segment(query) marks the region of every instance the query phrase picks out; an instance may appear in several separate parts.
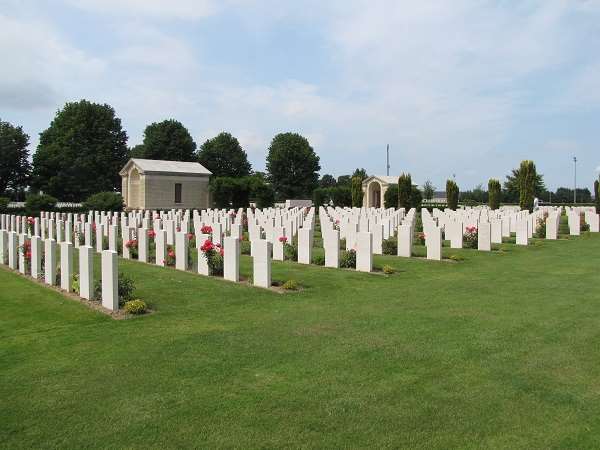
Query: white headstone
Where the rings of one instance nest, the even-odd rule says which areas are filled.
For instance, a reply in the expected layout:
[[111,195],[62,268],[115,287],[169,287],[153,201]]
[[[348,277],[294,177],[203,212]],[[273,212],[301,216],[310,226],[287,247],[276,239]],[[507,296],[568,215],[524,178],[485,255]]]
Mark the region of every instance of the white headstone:
[[266,288],[270,288],[272,283],[271,274],[271,262],[272,244],[265,240],[260,239],[253,242],[254,249],[253,250],[253,282],[255,286]]
[[80,297],[90,300],[93,298],[94,292],[93,257],[93,248],[90,246],[79,246],[79,271]]
[[119,309],[118,287],[118,255],[115,251],[106,250],[102,252],[101,261],[101,270],[102,300],[102,306],[112,311],[115,311]]
[[45,239],[44,264],[44,273],[45,283],[51,285],[55,285],[56,281],[56,250],[57,244],[55,240],[51,239]]
[[240,249],[240,240],[236,237],[233,236],[224,238],[224,279],[231,281],[238,282],[239,280]]
[[359,232],[357,235],[356,262],[356,270],[364,272],[371,272],[373,263],[373,250],[372,233],[368,232]]
[[71,285],[73,270],[73,244],[69,242],[61,242],[60,245],[61,276],[61,289],[68,291],[66,292],[71,292]]

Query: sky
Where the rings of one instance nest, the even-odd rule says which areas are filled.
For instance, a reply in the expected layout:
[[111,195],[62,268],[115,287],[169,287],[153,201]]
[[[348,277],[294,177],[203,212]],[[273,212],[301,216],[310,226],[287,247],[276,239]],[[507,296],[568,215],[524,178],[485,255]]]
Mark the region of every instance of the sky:
[[264,170],[268,145],[275,134],[290,131],[306,136],[321,159],[321,174],[343,175],[363,166],[371,176],[386,174],[386,145],[390,145],[390,176],[409,171],[417,184],[430,179],[439,189],[453,175],[463,191],[494,178],[502,179],[525,158],[534,160],[548,187],[573,186],[573,156],[577,157],[578,187],[590,187],[600,170],[600,0],[542,0],[538,1],[432,0],[296,0],[0,0],[0,119],[22,126],[31,138],[31,152],[35,151],[39,136],[66,102],[84,99],[112,105],[128,134],[130,147],[141,142],[146,125],[171,118],[183,122],[198,145],[224,130],[238,137],[255,170]]

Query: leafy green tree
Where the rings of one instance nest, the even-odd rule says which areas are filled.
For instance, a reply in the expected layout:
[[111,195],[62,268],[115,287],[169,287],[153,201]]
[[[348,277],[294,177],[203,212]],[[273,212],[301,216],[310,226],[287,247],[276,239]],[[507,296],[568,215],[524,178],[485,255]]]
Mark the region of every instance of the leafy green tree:
[[133,148],[140,158],[157,160],[180,161],[196,161],[196,144],[185,126],[177,120],[169,119],[161,122],[151,124],[146,127],[142,146],[137,146]]
[[215,177],[211,179],[210,185],[214,206],[218,208],[234,208],[247,207],[249,204],[250,192],[250,177],[243,177],[239,178],[229,177]]
[[363,203],[363,199],[362,180],[360,176],[353,176],[352,179],[351,195],[352,197],[352,207],[362,207]]
[[447,202],[448,208],[452,210],[456,210],[458,206],[459,190],[458,186],[454,180],[447,180],[446,185],[446,192]]
[[27,196],[25,203],[25,207],[27,215],[36,216],[42,211],[52,211],[55,207],[57,203],[57,199],[49,195],[45,194],[31,194]]
[[8,212],[8,206],[10,202],[10,199],[5,197],[0,197],[0,213],[4,213]]
[[84,210],[103,211],[120,211],[123,209],[124,203],[123,197],[119,194],[114,192],[99,192],[101,193],[94,194],[88,197],[83,204]]
[[23,132],[22,127],[18,126],[16,127],[8,122],[0,120],[0,195],[6,195],[9,191],[17,195],[23,192],[27,186],[31,170],[31,166],[28,160],[28,156],[29,136]]
[[320,169],[319,158],[316,154],[306,138],[296,133],[281,133],[274,137],[269,147],[266,166],[267,166],[268,178],[275,190],[278,197],[283,199],[310,198],[313,190],[318,186],[318,173]]
[[337,185],[340,186],[345,186],[350,188],[352,183],[351,178],[353,178],[349,175],[341,175],[343,176],[339,176],[337,180]]
[[110,191],[120,188],[121,182],[119,172],[128,159],[127,134],[122,128],[120,119],[116,117],[114,109],[106,104],[102,105],[83,100],[78,102],[68,103],[58,112],[48,128],[40,134],[40,141],[33,159],[32,187],[59,198],[63,201],[79,201],[97,192]]
[[[504,187],[503,198],[505,202],[514,203],[519,202],[520,196],[520,187],[519,183],[520,175],[520,167],[512,170],[510,174],[506,176],[506,180],[504,183]],[[546,198],[546,188],[543,179],[543,175],[536,173],[535,178],[534,196],[541,198]]]
[[361,181],[362,181],[368,177],[366,170],[363,168],[356,168],[352,176],[353,177],[360,177]]
[[139,144],[129,148],[129,157],[132,158],[145,158],[144,151],[145,153],[145,149],[143,144]]
[[426,200],[430,200],[434,198],[433,197],[435,192],[435,187],[431,181],[429,180],[428,180],[424,183],[423,188],[423,196]]
[[532,212],[533,208],[534,199],[536,192],[537,174],[535,164],[529,160],[525,160],[521,162],[519,170],[519,204],[522,210],[526,209]]
[[336,186],[337,184],[336,180],[333,176],[329,174],[324,174],[319,181],[319,187],[323,188],[327,188]]
[[422,194],[420,190],[415,186],[411,186],[410,206],[413,208],[419,209],[421,207],[422,201]]
[[594,193],[595,201],[596,213],[600,213],[600,178],[594,181]]
[[251,175],[251,164],[249,163],[247,155],[236,138],[229,133],[222,132],[213,138],[206,141],[202,144],[198,153],[198,161],[204,166],[211,171],[214,177],[243,177]]
[[384,208],[396,208],[398,205],[398,184],[390,184],[384,195]]
[[411,175],[402,173],[398,180],[398,199],[397,204],[398,208],[404,208],[407,212],[410,208],[411,204],[412,184]]
[[[553,202],[560,203],[573,203],[573,189],[563,187],[559,187],[552,197]],[[588,188],[578,188],[576,197],[578,203],[592,203],[592,194]]]
[[500,181],[496,179],[490,179],[488,182],[488,191],[489,205],[490,209],[494,210],[498,209],[500,205],[501,187]]
[[256,172],[255,174],[249,177],[250,183],[251,198],[253,198],[258,208],[273,207],[275,200],[275,192],[272,186],[268,183],[266,178],[262,172]]

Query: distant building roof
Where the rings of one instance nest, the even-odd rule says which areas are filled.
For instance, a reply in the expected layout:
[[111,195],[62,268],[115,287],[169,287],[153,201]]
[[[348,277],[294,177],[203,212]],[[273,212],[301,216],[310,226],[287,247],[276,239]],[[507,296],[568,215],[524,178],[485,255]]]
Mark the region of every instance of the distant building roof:
[[206,175],[211,175],[212,173],[198,162],[190,162],[172,161],[131,158],[122,169],[120,173],[123,174],[128,170],[131,164],[135,164],[139,168],[142,173],[172,173],[183,174]]

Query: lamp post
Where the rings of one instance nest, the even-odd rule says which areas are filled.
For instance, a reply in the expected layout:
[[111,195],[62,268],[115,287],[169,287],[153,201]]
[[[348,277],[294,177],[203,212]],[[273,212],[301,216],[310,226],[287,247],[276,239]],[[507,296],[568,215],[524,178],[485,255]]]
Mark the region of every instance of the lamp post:
[[576,194],[577,176],[577,171],[576,167],[577,159],[574,155],[573,159],[574,165],[574,203],[576,203]]

